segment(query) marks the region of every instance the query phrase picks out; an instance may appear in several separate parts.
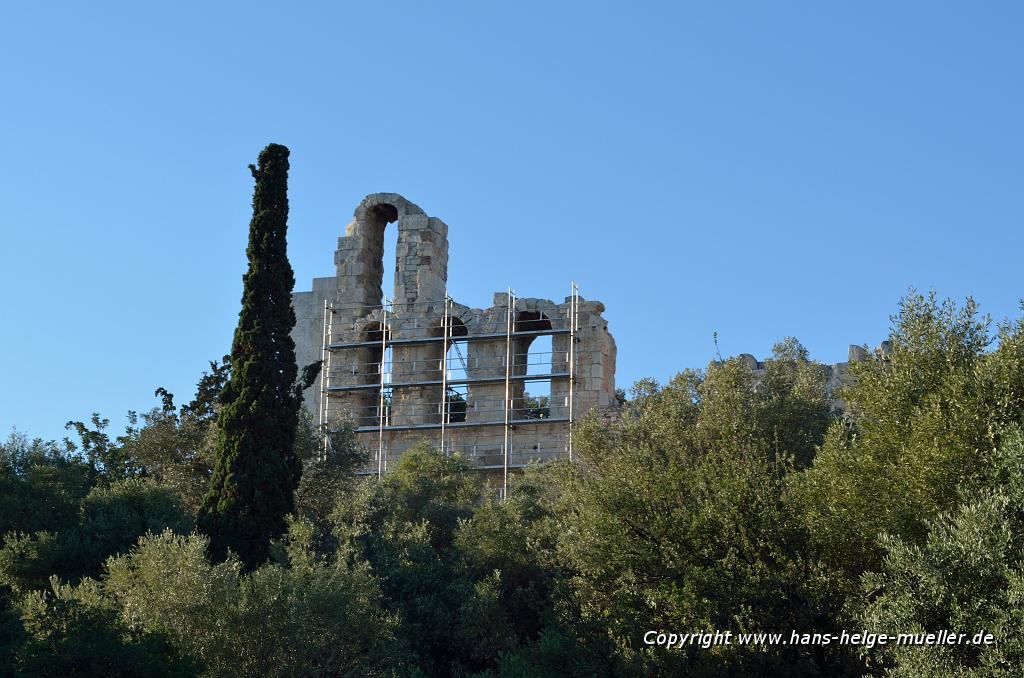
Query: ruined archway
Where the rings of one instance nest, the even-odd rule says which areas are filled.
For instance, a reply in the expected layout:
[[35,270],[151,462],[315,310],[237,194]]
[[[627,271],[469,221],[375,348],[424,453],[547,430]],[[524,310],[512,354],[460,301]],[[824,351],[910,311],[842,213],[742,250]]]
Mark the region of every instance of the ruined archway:
[[391,367],[390,329],[385,330],[381,322],[373,321],[364,325],[358,335],[358,340],[362,346],[355,352],[356,360],[352,368],[352,372],[361,388],[353,415],[357,427],[376,426],[383,420],[388,420],[391,397],[388,389]]
[[[473,308],[457,303],[447,295],[447,226],[395,193],[377,193],[361,201],[335,252],[336,276],[313,279],[312,291],[294,294],[296,356],[304,364],[323,357],[326,362],[320,392],[305,395],[308,405],[320,405],[320,420],[328,424],[347,415],[358,417],[360,444],[382,451],[371,471],[386,472],[390,461],[425,438],[449,452],[461,452],[474,466],[489,473],[500,469],[505,484],[509,471],[535,459],[555,459],[571,452],[570,424],[589,410],[610,407],[614,400],[615,345],[602,316],[603,304],[581,299],[576,290],[562,302],[498,292],[489,308]],[[445,318],[452,318],[450,333],[437,331]],[[385,243],[393,236],[396,241],[393,262]],[[551,402],[524,402],[524,392]]]
[[[371,303],[380,304],[384,297],[384,272],[388,267],[384,257],[385,251],[385,234],[389,224],[397,222],[399,217],[398,209],[388,202],[369,206],[365,211],[363,224],[365,236],[364,252],[366,283],[376,301]],[[397,257],[391,265],[393,275],[397,275]]]
[[444,355],[446,372],[445,377],[445,403],[446,423],[460,423],[466,421],[467,410],[469,398],[468,385],[466,381],[469,377],[469,350],[467,338],[469,333],[467,327],[460,318],[453,316],[448,316],[448,337]]
[[[419,207],[395,193],[377,193],[366,197],[356,208],[353,221],[348,225],[345,236],[339,239],[335,260],[337,271],[338,297],[352,304],[354,309],[380,307],[387,291],[389,300],[411,312],[410,304],[443,299],[447,274],[447,226],[439,219],[427,216]],[[385,262],[385,231],[394,224],[396,239],[394,263]],[[394,276],[390,284],[385,287],[385,270],[391,270]]]
[[541,332],[546,332],[552,330],[552,324],[547,315],[539,311],[521,311],[516,314],[513,329],[515,333],[525,333],[516,337],[513,343],[512,375],[518,378],[512,382],[512,406],[514,419],[536,419],[547,418],[550,414],[551,384],[550,378],[544,379],[530,378],[536,376],[552,374],[552,343],[550,334],[535,334]]

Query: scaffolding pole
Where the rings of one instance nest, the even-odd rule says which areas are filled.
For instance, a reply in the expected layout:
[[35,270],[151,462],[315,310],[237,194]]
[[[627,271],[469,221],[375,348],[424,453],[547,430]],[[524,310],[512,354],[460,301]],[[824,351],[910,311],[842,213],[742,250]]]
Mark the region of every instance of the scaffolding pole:
[[[515,337],[526,337],[549,336],[568,334],[569,328],[559,328],[548,330],[531,330],[512,332]],[[434,337],[425,337],[401,339],[394,339],[389,343],[393,345],[406,345],[432,343],[440,343],[444,338],[440,336]],[[358,342],[340,343],[332,344],[329,348],[334,350],[363,348],[377,343],[374,341],[360,341]],[[504,338],[505,333],[495,333],[468,335],[463,338],[467,341],[492,341]]]
[[440,406],[441,416],[440,445],[442,457],[445,455],[446,446],[445,444],[446,426],[448,418],[447,395],[447,376],[448,368],[447,361],[449,334],[450,329],[449,314],[449,306],[450,298],[446,290],[442,323],[442,331],[444,339],[442,343],[441,373],[441,401]]
[[378,402],[378,427],[379,431],[378,450],[378,479],[382,478],[384,467],[384,438],[385,416],[384,400],[385,378],[385,363],[387,347],[387,335],[388,331],[387,318],[387,298],[385,295],[382,310],[381,337],[381,350],[379,366],[380,380],[380,386]]
[[[478,334],[463,333],[467,342],[477,341],[489,342],[496,350],[501,340],[505,340],[504,373],[494,374],[492,366],[487,369],[492,376],[461,377],[451,372],[454,361],[458,369],[467,369],[470,361],[462,358],[456,344],[456,353],[448,354],[454,343],[456,325],[454,301],[446,289],[443,304],[442,318],[407,317],[395,310],[401,306],[384,296],[382,304],[371,307],[380,310],[380,339],[350,340],[347,328],[340,336],[335,336],[333,321],[339,306],[325,299],[319,418],[323,438],[320,453],[321,461],[330,453],[331,408],[337,404],[331,399],[343,392],[365,392],[374,388],[373,384],[357,383],[357,378],[364,368],[372,366],[372,358],[364,364],[341,361],[338,369],[347,373],[350,367],[354,380],[342,379],[339,386],[338,374],[333,374],[333,355],[335,351],[356,350],[377,346],[380,351],[377,408],[375,417],[370,403],[355,409],[366,409],[368,414],[356,416],[359,435],[369,437],[377,433],[378,443],[376,473],[380,479],[387,471],[387,452],[393,431],[420,430],[438,432],[441,453],[446,456],[457,450],[475,448],[475,444],[463,444],[478,437],[462,430],[492,427],[486,435],[495,435],[497,426],[502,426],[503,442],[500,462],[478,467],[502,471],[501,496],[507,499],[510,483],[509,474],[522,465],[512,461],[513,446],[517,441],[523,450],[531,446],[539,451],[541,446],[528,443],[532,436],[547,439],[528,424],[556,424],[565,433],[560,442],[552,437],[550,446],[545,443],[542,457],[565,454],[570,461],[575,461],[574,441],[576,424],[580,416],[579,395],[582,384],[580,374],[581,305],[580,286],[571,280],[571,295],[563,312],[549,319],[559,318],[559,324],[547,329],[522,329],[536,326],[530,322],[516,323],[517,296],[510,285],[507,293],[506,326],[504,334],[498,328],[488,327],[491,331]],[[527,417],[517,419],[516,396],[519,381],[528,382],[532,380],[567,383],[564,415],[536,420]],[[504,394],[500,415],[497,409],[474,410],[473,421],[452,421],[449,390],[471,384],[491,384],[495,386],[504,382]],[[568,339],[565,355],[566,369],[546,374],[528,374],[532,364],[529,352],[516,353],[520,338],[525,343],[536,336],[560,335]],[[440,361],[441,376],[415,382],[432,371],[428,363],[422,363],[424,369],[420,372],[407,372],[402,367],[402,374],[413,378],[394,382],[392,370],[398,365],[412,365],[415,369],[417,361],[396,363],[393,354],[389,360],[389,353],[394,347],[425,342],[440,342],[442,347]],[[397,403],[391,402],[395,389],[418,387],[419,392],[440,386],[441,398],[439,402],[420,394],[404,404],[426,412],[435,408],[441,413],[439,420],[422,420],[418,414],[411,420],[424,423],[404,423],[405,415],[398,416],[401,425],[393,425],[394,413],[405,410]],[[405,336],[400,328],[415,324],[417,328],[425,321],[428,333],[412,332],[413,336]],[[348,404],[366,403],[365,396],[342,396]],[[552,350],[548,356],[552,368],[561,358],[562,352]],[[516,432],[522,426],[527,438],[517,440]],[[496,357],[487,359],[491,365],[500,369]],[[356,320],[352,326],[353,333],[357,330],[360,320]],[[374,472],[371,465],[365,472],[370,476]],[[482,413],[491,412],[484,418],[490,421],[481,420]],[[452,440],[452,430],[456,431],[457,440]],[[363,321],[373,319],[371,315],[362,317]],[[483,464],[474,451],[474,460]],[[488,454],[499,451],[491,447]],[[460,360],[466,365],[458,368]],[[524,367],[523,374],[519,374],[519,368]],[[390,336],[397,328],[396,337]]]
[[510,454],[511,388],[511,362],[512,354],[513,308],[515,304],[515,294],[509,286],[507,301],[508,302],[507,315],[506,350],[505,366],[506,370],[504,404],[504,439],[502,501],[507,498],[508,488],[508,474]]
[[322,434],[320,461],[326,460],[328,440],[325,412],[328,400],[327,389],[329,385],[329,377],[325,380],[330,354],[327,347],[329,343],[328,324],[329,302],[325,298],[324,303],[323,330],[323,343],[320,376],[320,396],[318,412],[318,431]]
[[575,388],[577,355],[576,346],[576,337],[578,318],[578,301],[579,289],[576,283],[572,280],[571,287],[569,318],[570,333],[569,338],[569,351],[567,357],[569,364],[569,374],[568,417],[569,421],[568,430],[568,456],[570,463],[573,458],[573,436],[575,405]]
[[[330,391],[330,382],[332,370],[333,354],[329,351],[327,357],[327,362],[326,366],[327,374],[327,391]],[[329,435],[330,417],[330,413],[329,408],[325,410],[325,424],[329,427],[325,439],[325,460],[326,458],[326,452],[329,448],[331,443]],[[328,319],[328,338],[333,337],[333,321],[335,313],[333,306],[329,308]],[[329,406],[330,401],[328,398],[327,405]]]

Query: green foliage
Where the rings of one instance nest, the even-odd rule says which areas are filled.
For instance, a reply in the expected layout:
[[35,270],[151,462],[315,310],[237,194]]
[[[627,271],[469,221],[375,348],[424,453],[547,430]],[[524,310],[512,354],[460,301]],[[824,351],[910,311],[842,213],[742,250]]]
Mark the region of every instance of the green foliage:
[[456,542],[471,571],[480,579],[494,573],[500,573],[499,588],[501,607],[516,639],[535,640],[546,623],[550,621],[552,588],[561,571],[555,559],[556,534],[551,504],[545,501],[547,492],[551,491],[539,469],[529,469],[524,478],[513,479],[508,500],[503,502],[492,500],[483,503],[460,528]]
[[395,621],[380,609],[376,584],[365,564],[350,563],[348,557],[327,561],[316,556],[308,545],[309,526],[297,524],[287,545],[287,563],[264,565],[248,574],[242,574],[242,564],[233,557],[213,565],[206,559],[207,539],[198,536],[182,537],[168,532],[143,539],[135,553],[109,561],[103,591],[117,603],[127,627],[145,632],[166,634],[180,647],[206,664],[206,676],[378,675],[386,673],[383,666],[389,654]]
[[0,447],[0,545],[8,532],[58,531],[77,523],[79,501],[90,491],[91,468],[85,462],[69,455],[69,449],[36,439],[31,441],[23,434],[15,432]]
[[128,552],[142,535],[170,530],[179,533],[187,533],[193,524],[172,492],[165,487],[142,479],[130,479],[105,487],[95,488],[82,503],[82,521],[78,531],[81,559],[78,572],[92,576],[99,575],[100,566],[108,557]]
[[242,307],[232,345],[230,378],[221,392],[216,461],[210,490],[200,514],[200,524],[211,539],[213,552],[222,558],[228,548],[238,554],[249,569],[265,561],[270,541],[284,532],[286,515],[294,509],[294,492],[299,483],[301,467],[293,452],[300,399],[295,387],[297,372],[291,331],[296,321],[290,298],[295,279],[286,255],[288,148],[272,143],[261,152],[258,167],[249,166],[256,182],[247,256],[250,264],[243,283]]
[[51,576],[65,570],[62,560],[65,550],[54,533],[41,531],[30,534],[20,533],[9,533],[0,552],[0,586],[6,587],[17,594],[47,587]]
[[863,615],[866,627],[880,633],[903,633],[952,631],[972,637],[979,631],[992,632],[997,642],[993,645],[958,644],[935,647],[889,645],[876,652],[890,676],[952,675],[1017,676],[1024,665],[1024,460],[1024,440],[1018,428],[1005,438],[1001,448],[988,458],[985,473],[991,480],[984,489],[969,491],[957,509],[927,521],[928,535],[922,546],[896,536],[886,536],[881,540],[886,551],[880,572],[864,574],[862,581],[869,603]]
[[163,397],[163,407],[142,415],[142,426],[131,426],[121,441],[125,455],[134,464],[141,468],[144,476],[169,489],[178,497],[186,511],[193,516],[197,514],[208,491],[215,457],[216,423],[208,404],[196,404],[209,385],[203,386],[210,375],[204,375],[198,387],[197,401],[176,410],[173,401],[173,395],[160,388],[157,393]]
[[811,675],[832,673],[850,661],[843,653],[784,646],[755,647],[719,646],[712,652],[693,646],[667,651],[642,646],[643,632],[652,629],[713,629],[737,632],[789,630],[820,631],[833,625],[827,594],[827,578],[807,555],[806,535],[787,493],[787,480],[798,460],[807,460],[828,423],[830,404],[824,390],[824,378],[794,341],[780,346],[759,380],[739,359],[711,365],[706,375],[686,371],[662,389],[652,382],[639,383],[621,421],[610,425],[590,420],[576,434],[577,465],[563,467],[564,481],[556,511],[561,519],[559,557],[572,572],[570,583],[583,620],[601,624],[635,671],[686,673],[690,675],[750,674]]
[[500,658],[497,674],[505,678],[594,678],[601,676],[617,676],[628,675],[603,634],[600,624],[577,622],[572,627],[572,631],[565,625],[553,624],[544,628],[538,638],[514,652],[503,654]]
[[762,443],[773,457],[789,456],[800,469],[810,464],[826,432],[834,418],[832,397],[826,392],[827,375],[822,365],[811,362],[807,350],[794,338],[790,337],[773,346],[773,356],[764,362],[764,370],[755,387],[757,394],[754,404],[754,421],[763,438]]
[[381,480],[364,483],[346,500],[337,504],[333,517],[340,550],[368,563],[379,578],[386,608],[401,617],[400,636],[406,640],[411,661],[428,675],[447,675],[453,666],[472,668],[480,652],[473,647],[482,636],[491,636],[490,623],[484,611],[493,609],[493,591],[470,580],[454,546],[460,523],[471,516],[481,493],[480,480],[460,457],[445,457],[425,446],[406,451],[400,463]]
[[806,349],[793,337],[773,346],[773,357],[763,363],[763,371],[757,376],[738,359],[713,364],[704,376],[685,371],[677,388],[688,389],[696,410],[685,412],[682,404],[674,406],[685,418],[700,414],[693,422],[693,434],[701,448],[712,450],[755,453],[771,460],[787,458],[798,467],[808,465],[832,420],[832,402],[826,391],[826,375],[823,367],[810,361]]
[[877,568],[886,550],[878,537],[884,532],[920,545],[927,539],[930,520],[957,507],[961,500],[960,488],[983,484],[981,459],[1000,445],[1000,432],[1024,416],[1024,334],[1021,324],[1001,326],[997,349],[989,351],[988,320],[978,320],[976,304],[969,298],[961,309],[949,301],[939,304],[934,294],[926,298],[915,293],[903,300],[893,326],[891,355],[850,366],[857,383],[840,394],[850,411],[850,421],[834,424],[800,487],[807,523],[821,556],[854,583],[861,573]]
[[422,523],[426,525],[431,545],[438,549],[451,547],[460,521],[470,516],[481,495],[482,486],[480,477],[470,469],[468,462],[459,455],[447,457],[423,444],[405,452],[400,461],[384,478],[382,482],[370,487],[390,503],[392,511],[391,519],[408,523]]
[[[373,675],[472,676],[773,675],[1013,676],[1024,664],[1024,322],[1000,324],[994,342],[970,299],[963,307],[911,294],[894,320],[891,349],[850,368],[856,382],[838,394],[845,409],[840,418],[826,389],[826,373],[794,339],[785,339],[755,371],[740,359],[715,361],[705,372],[684,371],[664,387],[648,379],[637,383],[615,422],[588,419],[574,431],[574,460],[525,470],[502,502],[462,457],[444,457],[424,444],[410,451],[381,479],[354,476],[367,460],[351,422],[342,422],[325,447],[307,412],[288,418],[317,363],[296,382],[294,363],[275,369],[268,356],[283,357],[291,344],[274,344],[255,320],[274,309],[266,297],[250,294],[249,281],[265,290],[289,277],[268,255],[283,241],[285,207],[263,180],[282,179],[287,155],[257,172],[257,205],[250,252],[258,261],[250,270],[235,347],[255,348],[263,363],[239,353],[202,376],[193,402],[177,409],[172,394],[160,388],[161,407],[132,420],[124,436],[108,437],[104,419],[75,426],[80,445],[45,443],[14,433],[0,449],[0,675]],[[876,647],[773,645],[658,648],[643,645],[648,630],[827,633],[864,628],[882,633],[991,631],[999,642],[992,646]],[[190,530],[205,498],[204,525],[221,540],[217,548]],[[294,431],[287,446],[264,427],[280,419]],[[541,417],[546,403],[524,397],[524,406]],[[274,417],[253,420],[265,405]]]
[[131,629],[120,621],[116,610],[99,592],[96,582],[86,581],[79,588],[54,584],[52,592],[38,591],[26,595],[19,604],[25,639],[15,652],[16,675],[62,677],[70,675],[142,677],[147,676],[193,676],[198,668],[192,659],[179,653],[162,634]]
[[530,419],[543,419],[550,417],[550,411],[549,396],[543,395],[535,397],[524,391],[523,398],[523,418]]
[[453,423],[457,423],[466,421],[467,411],[467,403],[463,395],[454,389],[448,388],[447,405],[448,420]]
[[231,374],[231,355],[224,355],[220,361],[210,361],[210,372],[204,372],[198,384],[195,398],[188,404],[181,408],[181,417],[205,423],[213,422],[217,417],[217,406],[221,393],[229,381]]
[[15,606],[15,597],[13,591],[7,586],[0,584],[0,678],[7,678],[14,675],[14,668],[17,649],[24,643],[24,630]]
[[304,463],[300,484],[295,494],[296,511],[316,524],[323,531],[329,531],[329,517],[336,503],[354,488],[356,481],[355,471],[365,465],[369,459],[367,451],[359,445],[356,439],[356,425],[350,420],[342,419],[334,422],[332,431],[328,437],[328,445],[324,449],[322,436],[316,434],[309,412],[301,410],[298,424],[295,450],[296,456]]
[[[93,413],[90,420],[91,425],[78,421],[68,421],[64,427],[77,433],[79,440],[78,451],[84,456],[96,478],[101,482],[110,482],[139,475],[141,470],[126,453],[122,445],[123,437],[111,438],[106,432],[110,419],[101,418],[98,413]],[[136,416],[135,412],[129,412],[129,417],[133,422]]]
[[522,477],[514,478],[506,501],[486,500],[461,527],[455,541],[465,563],[466,575],[476,581],[484,582],[493,599],[495,610],[488,615],[490,627],[500,632],[493,635],[490,643],[477,645],[481,654],[479,664],[506,676],[590,676],[619,675],[622,669],[601,626],[583,620],[569,601],[561,601],[567,595],[563,584],[570,574],[562,565],[557,552],[560,525],[555,510],[555,501],[560,490],[556,476],[538,467],[527,469]]
[[95,487],[82,502],[78,524],[57,532],[11,533],[0,551],[0,581],[18,591],[45,588],[52,574],[62,579],[74,581],[84,576],[98,576],[105,558],[128,552],[143,534],[169,529],[186,533],[191,527],[191,520],[182,510],[178,501],[168,489],[143,479],[134,478],[117,482],[107,487]]
[[[343,547],[366,558],[380,578],[387,606],[402,618],[400,632],[407,644],[411,661],[429,676],[499,670],[503,656],[509,661],[541,640],[544,630],[561,631],[553,608],[552,583],[559,571],[553,561],[555,536],[550,532],[551,516],[541,504],[542,482],[536,472],[520,483],[508,503],[483,499],[480,479],[460,457],[447,458],[423,446],[406,453],[397,467],[382,480],[362,484],[348,501],[339,504],[335,510],[336,534]],[[565,647],[579,649],[575,639],[568,639]]]

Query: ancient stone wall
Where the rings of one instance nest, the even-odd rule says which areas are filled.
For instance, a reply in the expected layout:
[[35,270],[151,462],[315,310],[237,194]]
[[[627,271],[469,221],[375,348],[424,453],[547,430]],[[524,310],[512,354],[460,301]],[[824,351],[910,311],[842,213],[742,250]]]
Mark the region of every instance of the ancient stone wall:
[[[566,455],[570,422],[593,410],[615,409],[615,342],[608,330],[602,303],[569,296],[561,303],[545,299],[515,297],[506,292],[495,293],[492,307],[478,310],[446,299],[448,251],[447,225],[397,194],[380,193],[368,196],[360,203],[335,252],[336,277],[314,279],[312,291],[294,294],[296,355],[300,366],[324,359],[321,382],[305,391],[305,402],[316,420],[330,424],[346,416],[356,422],[361,443],[374,452],[385,451],[369,470],[393,465],[404,450],[421,441],[468,457],[476,467],[488,469],[522,466],[532,459],[547,460]],[[384,305],[384,232],[393,226],[398,235],[391,304]],[[524,396],[528,383],[551,384],[547,408],[530,407]],[[540,336],[551,336],[550,356],[530,352],[532,343]]]

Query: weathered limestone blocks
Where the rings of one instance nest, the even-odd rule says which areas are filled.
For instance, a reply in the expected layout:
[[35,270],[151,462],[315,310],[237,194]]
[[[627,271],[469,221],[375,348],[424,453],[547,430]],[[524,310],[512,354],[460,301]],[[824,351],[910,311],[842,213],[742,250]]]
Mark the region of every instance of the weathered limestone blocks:
[[[370,194],[357,206],[335,253],[335,277],[315,279],[312,291],[293,295],[298,322],[294,334],[300,366],[321,359],[325,335],[333,350],[328,351],[322,374],[330,392],[322,408],[319,384],[305,393],[307,407],[330,420],[351,416],[360,428],[372,429],[364,441],[369,448],[384,448],[382,463],[392,464],[405,449],[425,438],[437,447],[443,407],[453,388],[465,397],[465,414],[444,420],[446,449],[463,454],[482,469],[504,464],[506,433],[506,387],[513,426],[507,430],[509,461],[516,467],[531,459],[552,459],[566,453],[570,391],[579,417],[594,409],[614,408],[616,348],[599,303],[578,298],[575,343],[570,343],[571,297],[560,303],[538,298],[516,298],[510,310],[508,292],[495,293],[492,307],[478,310],[452,301],[449,306],[449,341],[444,341],[448,251],[448,226],[396,193]],[[393,223],[398,233],[391,305],[384,310],[384,232]],[[526,381],[551,383],[548,410],[539,422],[524,401]],[[539,336],[551,336],[551,351],[542,355],[532,347]],[[325,322],[324,302],[334,309]],[[386,423],[383,437],[377,425]]]

